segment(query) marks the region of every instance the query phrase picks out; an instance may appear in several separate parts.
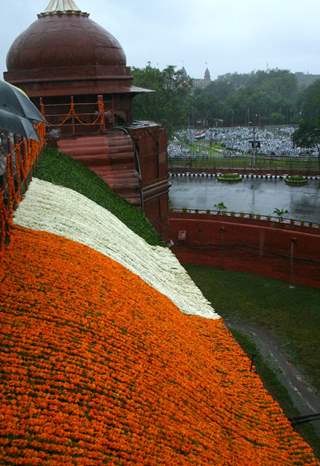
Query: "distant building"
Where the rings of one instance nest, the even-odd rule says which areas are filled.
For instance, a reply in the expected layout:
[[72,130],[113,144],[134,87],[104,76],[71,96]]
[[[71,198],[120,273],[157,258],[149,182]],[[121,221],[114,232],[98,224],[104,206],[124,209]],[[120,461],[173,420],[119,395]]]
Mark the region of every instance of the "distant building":
[[212,81],[211,80],[211,76],[210,72],[208,68],[206,68],[204,76],[204,80],[208,82]]
[[212,81],[211,80],[211,76],[210,72],[208,68],[206,68],[203,79],[194,79],[192,80],[193,86],[196,89],[204,89],[209,86]]

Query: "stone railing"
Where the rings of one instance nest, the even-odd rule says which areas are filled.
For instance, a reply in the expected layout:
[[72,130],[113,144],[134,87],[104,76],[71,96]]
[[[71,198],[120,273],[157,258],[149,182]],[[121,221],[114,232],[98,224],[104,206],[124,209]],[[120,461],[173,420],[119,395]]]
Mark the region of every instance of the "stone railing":
[[272,216],[257,214],[238,212],[232,212],[221,210],[211,210],[189,209],[184,208],[180,209],[171,209],[170,212],[172,213],[185,214],[191,214],[208,215],[212,216],[216,218],[224,217],[249,220],[266,222],[284,225],[293,227],[302,228],[308,228],[320,231],[320,224],[312,222],[292,219],[276,216]]

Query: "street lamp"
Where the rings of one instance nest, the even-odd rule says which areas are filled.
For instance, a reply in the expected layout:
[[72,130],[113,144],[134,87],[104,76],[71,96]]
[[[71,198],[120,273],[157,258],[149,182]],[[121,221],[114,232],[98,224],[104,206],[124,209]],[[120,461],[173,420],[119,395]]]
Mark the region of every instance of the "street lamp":
[[251,166],[253,168],[255,168],[256,164],[257,150],[261,148],[261,143],[260,141],[256,139],[256,131],[257,127],[256,126],[253,122],[249,121],[249,126],[251,126],[253,131],[253,139],[249,141],[251,145],[252,149],[252,153]]

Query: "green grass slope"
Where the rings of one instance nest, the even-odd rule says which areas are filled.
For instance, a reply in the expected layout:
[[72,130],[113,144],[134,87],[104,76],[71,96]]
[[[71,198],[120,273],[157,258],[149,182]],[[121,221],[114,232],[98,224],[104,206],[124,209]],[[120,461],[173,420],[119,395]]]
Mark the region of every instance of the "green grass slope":
[[111,212],[132,230],[147,242],[152,245],[163,245],[159,235],[150,222],[146,218],[141,210],[131,205],[112,191],[103,180],[80,163],[52,148],[46,148],[42,154],[33,175],[38,178],[52,183],[58,185],[66,187],[78,192]]
[[[290,287],[288,283],[257,276],[252,274],[220,270],[205,266],[189,265],[184,267],[206,297],[213,302],[218,313],[225,319],[235,322],[246,324],[253,324],[266,329],[282,343],[282,348],[313,383],[315,388],[320,392],[320,371],[318,346],[319,340],[320,318],[320,290],[302,286]],[[264,383],[267,389],[280,404],[288,417],[298,416],[298,412],[292,403],[287,390],[280,382],[276,371],[269,366],[268,355],[260,354],[252,340],[234,329],[233,334],[248,355],[255,354],[257,371]],[[311,424],[304,424],[296,428],[312,446],[316,455],[320,458],[320,448],[319,437],[315,432]]]
[[302,367],[305,372],[318,390],[320,391],[320,371],[318,346],[319,340],[320,318],[320,290],[302,286],[291,287],[285,282],[266,278],[247,273],[225,271],[203,266],[187,265],[185,268],[206,297],[213,302],[217,311],[223,318],[238,322],[254,324],[267,329],[283,343],[283,349],[290,353],[297,366]]

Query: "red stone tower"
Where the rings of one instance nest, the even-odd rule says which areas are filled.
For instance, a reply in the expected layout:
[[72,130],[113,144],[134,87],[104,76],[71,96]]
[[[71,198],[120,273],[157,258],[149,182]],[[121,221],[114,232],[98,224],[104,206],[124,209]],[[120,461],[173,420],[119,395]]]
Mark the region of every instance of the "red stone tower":
[[151,91],[135,87],[129,69],[126,65],[126,56],[118,41],[108,32],[89,18],[89,14],[81,11],[72,0],[51,0],[46,10],[38,15],[38,19],[14,41],[7,55],[7,71],[4,75],[6,80],[24,89],[46,116],[48,123],[48,133],[58,139],[58,145],[62,151],[83,162],[105,180],[113,189],[130,202],[143,208],[147,216],[160,231],[164,231],[167,222],[168,210],[168,192],[167,145],[166,131],[157,124],[148,122],[134,122],[132,115],[132,99],[138,93]]

